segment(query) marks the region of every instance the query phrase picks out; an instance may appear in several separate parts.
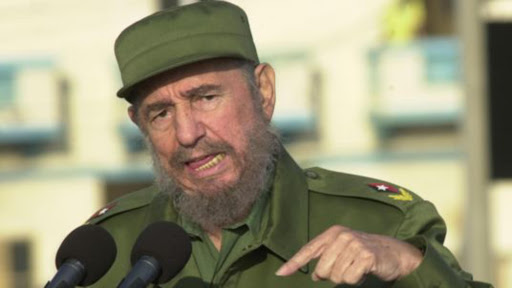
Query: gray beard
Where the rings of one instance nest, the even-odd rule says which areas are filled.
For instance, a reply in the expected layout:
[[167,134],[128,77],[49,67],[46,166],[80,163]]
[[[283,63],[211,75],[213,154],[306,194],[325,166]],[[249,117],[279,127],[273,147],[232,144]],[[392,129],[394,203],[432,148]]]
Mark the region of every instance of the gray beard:
[[152,157],[156,183],[160,190],[170,195],[176,209],[180,215],[197,224],[206,231],[211,231],[217,228],[225,227],[238,222],[247,217],[253,205],[262,194],[271,187],[275,164],[281,148],[280,142],[276,133],[271,130],[270,126],[260,123],[244,135],[248,138],[248,149],[243,162],[247,165],[241,174],[238,182],[232,185],[222,187],[209,186],[207,190],[215,190],[214,194],[206,193],[186,193],[183,187],[165,171],[151,142],[146,141]]

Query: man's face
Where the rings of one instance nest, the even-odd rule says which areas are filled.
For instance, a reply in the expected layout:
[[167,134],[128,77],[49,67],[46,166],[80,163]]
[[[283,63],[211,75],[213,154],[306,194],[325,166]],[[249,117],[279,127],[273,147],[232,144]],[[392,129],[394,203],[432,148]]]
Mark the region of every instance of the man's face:
[[268,105],[265,95],[262,96],[263,109],[257,109],[246,78],[238,68],[222,64],[221,60],[212,60],[189,65],[155,79],[147,88],[147,96],[143,99],[139,109],[138,125],[145,131],[161,167],[185,193],[192,195],[199,194],[206,196],[213,196],[238,182],[250,163],[250,153],[254,153],[250,147],[250,134],[257,130],[265,129],[272,113],[273,101]]

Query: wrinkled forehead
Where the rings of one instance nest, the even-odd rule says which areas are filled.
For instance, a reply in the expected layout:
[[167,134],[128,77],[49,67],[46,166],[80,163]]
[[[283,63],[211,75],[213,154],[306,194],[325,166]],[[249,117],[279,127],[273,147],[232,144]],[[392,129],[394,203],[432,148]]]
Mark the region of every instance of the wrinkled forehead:
[[218,75],[223,74],[228,71],[239,70],[243,64],[242,60],[226,58],[221,58],[217,59],[207,60],[186,65],[180,67],[157,75],[139,84],[134,88],[133,99],[132,103],[142,103],[147,96],[164,87],[187,79],[196,79],[206,75]]

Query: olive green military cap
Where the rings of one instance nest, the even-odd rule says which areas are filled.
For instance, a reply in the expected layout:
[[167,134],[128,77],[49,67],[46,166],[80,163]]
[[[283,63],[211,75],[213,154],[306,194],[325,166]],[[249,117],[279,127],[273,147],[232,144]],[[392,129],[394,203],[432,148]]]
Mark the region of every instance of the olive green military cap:
[[118,97],[124,98],[130,101],[130,91],[134,86],[151,77],[163,72],[188,64],[204,60],[223,57],[246,59],[258,63],[259,61],[246,14],[241,8],[230,3],[219,1],[205,1],[158,12],[142,19],[128,27],[120,34],[115,43],[115,53],[121,74],[123,86],[117,93]]

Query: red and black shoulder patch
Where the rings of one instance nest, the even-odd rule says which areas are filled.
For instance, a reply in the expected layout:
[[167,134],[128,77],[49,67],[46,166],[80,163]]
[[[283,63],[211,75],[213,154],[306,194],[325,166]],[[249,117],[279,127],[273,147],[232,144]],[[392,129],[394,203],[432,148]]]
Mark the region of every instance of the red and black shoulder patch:
[[384,192],[395,193],[399,193],[399,192],[398,188],[388,184],[382,183],[371,183],[367,185],[374,189],[378,192]]
[[392,185],[383,183],[369,183],[368,186],[374,189],[378,192],[386,192],[391,194],[387,197],[400,201],[412,201],[413,199],[413,195],[403,188],[399,187],[396,187]]

